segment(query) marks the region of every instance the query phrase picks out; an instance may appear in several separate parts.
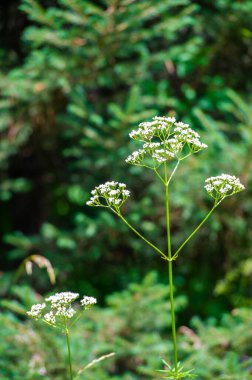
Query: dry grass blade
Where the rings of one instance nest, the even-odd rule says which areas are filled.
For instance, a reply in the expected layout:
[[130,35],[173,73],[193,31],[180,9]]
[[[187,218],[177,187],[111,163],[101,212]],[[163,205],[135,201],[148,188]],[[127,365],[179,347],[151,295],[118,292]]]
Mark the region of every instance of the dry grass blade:
[[35,254],[29,256],[23,261],[22,266],[25,267],[26,273],[29,275],[33,274],[32,273],[33,264],[35,264],[40,268],[45,268],[47,271],[51,284],[55,284],[56,280],[55,273],[53,268],[49,260],[43,256],[41,255]]
[[96,359],[95,359],[84,367],[79,370],[77,374],[77,376],[78,376],[86,370],[88,369],[97,363],[111,357],[115,355],[114,351],[113,353],[112,353],[105,355],[102,356]]

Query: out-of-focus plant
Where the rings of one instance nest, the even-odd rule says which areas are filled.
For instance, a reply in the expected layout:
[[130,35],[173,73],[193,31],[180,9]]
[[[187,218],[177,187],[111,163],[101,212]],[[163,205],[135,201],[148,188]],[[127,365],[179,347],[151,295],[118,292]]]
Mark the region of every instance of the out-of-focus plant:
[[[84,296],[80,302],[82,309],[76,309],[75,301],[79,297],[79,293],[65,292],[61,292],[51,296],[45,299],[45,302],[38,304],[34,304],[31,308],[31,310],[27,312],[28,315],[36,320],[41,320],[49,325],[58,329],[65,335],[67,347],[68,354],[69,372],[69,379],[72,380],[74,379],[74,375],[72,361],[72,357],[70,337],[70,331],[73,325],[79,320],[83,313],[91,307],[98,301],[93,297]],[[84,367],[83,371],[86,369]],[[81,373],[82,371],[78,372]]]
[[173,352],[174,361],[172,366],[165,361],[163,361],[167,369],[160,371],[166,374],[165,378],[172,379],[192,378],[195,377],[191,370],[184,370],[178,359],[175,313],[174,305],[173,286],[173,261],[177,259],[180,252],[206,221],[217,207],[224,199],[244,190],[244,186],[240,182],[239,178],[225,174],[208,178],[206,182],[205,188],[208,194],[213,198],[214,202],[212,207],[202,221],[175,251],[172,250],[171,240],[170,193],[170,183],[180,163],[185,159],[195,153],[207,148],[207,145],[201,142],[199,134],[190,128],[189,125],[182,122],[176,122],[175,117],[154,117],[152,121],[141,123],[138,129],[131,132],[130,137],[135,140],[142,143],[142,148],[132,153],[126,160],[127,163],[153,170],[156,175],[163,185],[165,193],[166,224],[167,240],[167,251],[162,251],[145,237],[125,219],[121,211],[122,207],[130,195],[130,191],[126,189],[126,184],[110,181],[96,187],[91,193],[92,195],[87,205],[94,207],[104,207],[109,209],[114,213],[137,235],[147,244],[153,248],[164,260],[168,262],[169,287],[172,322]]
[[35,264],[40,268],[45,268],[48,274],[51,284],[55,284],[56,280],[55,273],[50,261],[42,255],[34,254],[35,255],[31,255],[24,259],[17,270],[17,271],[15,275],[14,282],[16,282],[20,277],[25,270],[27,274],[28,275],[32,275],[33,268],[33,264]]

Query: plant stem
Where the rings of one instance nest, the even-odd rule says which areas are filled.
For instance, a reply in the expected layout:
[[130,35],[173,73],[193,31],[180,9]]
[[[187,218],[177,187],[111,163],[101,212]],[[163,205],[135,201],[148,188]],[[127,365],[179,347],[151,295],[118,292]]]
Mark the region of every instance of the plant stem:
[[154,171],[164,185],[165,185],[165,183],[162,177],[158,172],[157,169],[154,169]]
[[[167,259],[167,256],[159,249],[153,244],[149,241],[142,235],[132,226],[128,223],[126,219],[119,213],[117,213],[117,214],[129,228],[143,240],[149,245],[163,257],[161,258]],[[113,211],[115,212],[114,209]]]
[[172,333],[173,339],[174,359],[174,366],[176,373],[178,369],[178,362],[177,343],[176,330],[175,311],[174,305],[173,288],[173,275],[172,268],[173,262],[169,260],[168,265],[169,278],[170,296],[171,313],[172,319]]
[[67,344],[68,350],[69,367],[70,380],[73,380],[73,375],[72,364],[72,360],[71,349],[70,344],[69,331],[66,325],[66,321],[65,324],[65,332]]
[[218,204],[219,203],[215,204],[214,205],[207,215],[206,216],[202,221],[189,236],[182,244],[175,253],[174,256],[176,255],[177,256],[178,254],[186,244],[194,235],[207,220],[210,216],[214,210],[218,205]]
[[180,162],[180,160],[178,160],[174,168],[174,169],[171,174],[168,181],[167,180],[167,184],[168,186],[170,182],[177,169]]
[[166,207],[166,215],[167,237],[167,248],[169,261],[168,262],[169,283],[170,299],[171,312],[172,324],[173,348],[174,354],[174,365],[175,371],[177,374],[178,366],[177,341],[176,334],[175,308],[174,307],[173,286],[173,278],[172,265],[173,263],[171,259],[172,258],[171,247],[170,223],[169,199],[169,194],[168,183],[167,178],[168,178],[167,174],[167,170],[166,161],[164,164],[165,179]]

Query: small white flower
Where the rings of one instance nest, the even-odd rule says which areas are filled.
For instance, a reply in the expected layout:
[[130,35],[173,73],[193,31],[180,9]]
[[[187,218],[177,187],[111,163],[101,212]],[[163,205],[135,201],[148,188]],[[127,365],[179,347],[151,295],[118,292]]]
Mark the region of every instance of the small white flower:
[[164,162],[173,158],[174,154],[170,151],[166,145],[165,146],[166,142],[148,142],[143,145],[143,149],[141,149],[132,153],[126,160],[126,162],[134,165],[141,166],[145,166],[151,168],[157,168]]
[[114,195],[120,194],[120,190],[118,189],[116,190],[111,190],[109,193],[109,195],[113,196]]
[[68,292],[60,292],[62,293],[57,293],[54,295],[50,296],[50,297],[45,299],[46,302],[50,302],[52,308],[58,308],[61,306],[67,306],[69,305],[76,300],[79,296],[79,294],[78,293]]
[[87,296],[84,296],[82,300],[80,301],[81,305],[85,307],[89,307],[97,303],[97,302],[96,298]]
[[219,176],[207,178],[205,182],[207,184],[204,186],[206,190],[212,198],[214,198],[217,202],[223,200],[225,197],[230,196],[241,191],[245,189],[244,185],[240,182],[239,178],[226,174],[222,174]]
[[175,125],[176,127],[181,128],[188,128],[189,126],[189,124],[186,124],[180,121],[181,122],[176,122]]
[[156,116],[152,119],[155,120],[161,121],[166,123],[170,123],[174,124],[176,121],[175,117],[164,117]]
[[42,304],[38,304],[32,305],[31,310],[26,313],[31,317],[35,319],[37,319],[41,318],[43,309],[47,306],[46,305],[45,303]]
[[189,127],[189,125],[182,122],[176,122],[175,117],[160,117],[156,116],[149,122],[144,122],[139,124],[139,128],[137,130],[133,130],[130,134],[130,138],[144,142],[143,149],[134,152],[129,156],[127,157],[126,162],[135,165],[148,167],[154,169],[156,169],[163,163],[174,158],[180,160],[207,147],[208,146],[200,141],[200,135],[195,131]]
[[130,191],[126,190],[126,184],[113,181],[109,181],[104,184],[98,186],[90,193],[93,195],[90,199],[86,204],[90,206],[94,206],[111,207],[118,211],[119,209],[128,198],[130,195]]
[[119,199],[115,199],[113,200],[114,204],[119,206],[121,204],[122,200],[123,199],[117,198]]
[[143,163],[145,151],[143,149],[139,149],[141,150],[135,151],[130,155],[127,157],[125,161],[130,164],[137,165],[142,165]]
[[57,324],[56,323],[56,318],[53,312],[54,311],[51,311],[47,313],[44,316],[44,320],[49,323],[53,325]]
[[128,190],[123,190],[122,193],[122,195],[127,197],[130,196],[130,191]]
[[131,138],[137,140],[145,142],[149,142],[154,138],[158,138],[162,141],[163,141],[168,138],[172,125],[176,122],[175,118],[171,117],[160,117],[156,116],[149,122],[143,122],[139,124],[139,128],[137,130],[133,130],[129,135]]
[[173,158],[174,156],[174,154],[170,151],[166,149],[158,149],[153,152],[152,157],[158,161],[160,163],[162,163]]
[[196,153],[205,148],[207,148],[207,145],[203,143],[198,139],[200,139],[200,135],[195,131],[190,128],[188,124],[185,124],[181,122],[177,123],[175,123],[176,126],[174,130],[174,137],[175,141],[176,141],[182,145],[182,147],[180,150],[181,152],[185,145],[187,145],[191,153]]
[[158,148],[162,145],[162,143],[156,142],[152,142],[148,143],[145,143],[143,146],[144,150],[150,149],[150,150]]
[[[66,327],[66,321],[72,319],[77,312],[74,307],[73,304],[79,296],[79,293],[67,292],[61,292],[51,296],[45,299],[46,303],[33,305],[31,309],[27,314],[32,317],[36,319],[41,319],[49,324],[64,330]],[[85,309],[88,309],[92,304],[96,303],[96,299],[92,297],[85,296],[81,301],[81,306],[86,306]]]

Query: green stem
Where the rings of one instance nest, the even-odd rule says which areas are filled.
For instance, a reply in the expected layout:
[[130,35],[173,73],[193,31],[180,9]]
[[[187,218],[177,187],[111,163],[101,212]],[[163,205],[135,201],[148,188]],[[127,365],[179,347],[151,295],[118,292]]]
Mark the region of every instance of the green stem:
[[173,280],[172,261],[171,244],[170,223],[169,198],[169,194],[168,183],[167,178],[168,178],[167,174],[167,170],[166,161],[164,164],[165,179],[166,187],[165,185],[166,195],[166,214],[167,236],[167,241],[168,259],[169,257],[168,266],[169,279],[170,301],[171,310],[172,326],[173,346],[174,356],[174,365],[175,371],[177,374],[178,368],[178,361],[177,344],[176,331],[175,310],[174,306],[173,287]]
[[218,205],[218,204],[219,203],[215,204],[206,216],[202,221],[189,236],[178,249],[175,253],[174,256],[176,257],[178,254],[187,243],[195,234],[207,220],[210,216],[214,210]]
[[68,349],[68,353],[69,367],[70,380],[73,380],[73,375],[72,364],[72,360],[71,349],[70,344],[69,331],[66,325],[66,320],[65,322],[65,332],[67,344]]
[[167,256],[153,244],[149,241],[142,235],[132,226],[128,223],[126,219],[119,213],[117,213],[113,210],[111,211],[115,212],[118,215],[129,228],[143,240],[156,251],[163,257],[161,258],[167,259]]
[[177,169],[180,162],[180,160],[178,160],[174,168],[174,169],[171,174],[168,181],[167,180],[167,184],[168,186],[170,182]]
[[157,169],[153,169],[156,174],[164,185],[165,185],[165,183],[162,177],[158,172]]
[[174,360],[174,367],[177,374],[178,366],[178,361],[177,344],[176,329],[175,310],[174,304],[173,289],[173,276],[172,265],[173,265],[172,261],[169,261],[168,264],[169,279],[170,295],[171,314],[172,318],[172,332],[173,340]]
[[69,329],[71,329],[73,325],[77,322],[86,310],[87,309],[83,309],[77,316],[69,326]]

